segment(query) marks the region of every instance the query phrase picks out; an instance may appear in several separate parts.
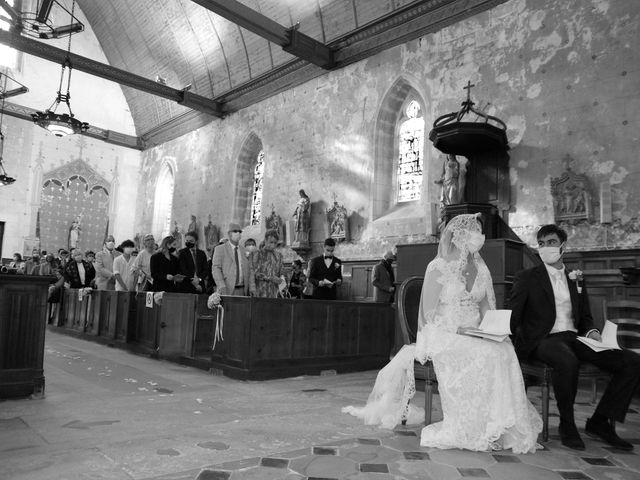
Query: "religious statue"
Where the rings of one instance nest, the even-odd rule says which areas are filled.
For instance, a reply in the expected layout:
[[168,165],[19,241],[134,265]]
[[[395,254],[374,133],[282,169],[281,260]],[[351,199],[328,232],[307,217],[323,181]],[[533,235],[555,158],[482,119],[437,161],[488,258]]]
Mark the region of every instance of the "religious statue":
[[280,240],[278,241],[279,245],[285,244],[284,243],[285,238],[284,233],[284,224],[281,217],[276,214],[274,206],[272,204],[272,211],[270,216],[265,219],[265,225],[267,230],[274,230],[278,232]]
[[207,252],[212,252],[214,248],[218,245],[220,239],[219,230],[217,226],[213,224],[211,219],[211,215],[208,215],[208,224],[204,227],[205,239],[205,248]]
[[300,198],[297,203],[296,209],[293,215],[296,219],[295,228],[295,234],[294,245],[299,246],[306,246],[309,244],[310,218],[310,209],[311,205],[310,200],[302,188],[299,192]]
[[177,244],[177,249],[181,249],[182,247],[182,234],[178,226],[177,221],[174,221],[174,229],[171,233],[171,236],[176,240]]
[[337,201],[334,198],[334,205],[326,212],[329,225],[329,236],[338,241],[347,240],[347,210],[343,205],[339,205]]
[[142,234],[138,232],[139,233],[136,233],[133,239],[134,245],[137,251],[139,252],[142,250],[143,246],[143,238]]
[[589,179],[584,175],[577,174],[572,170],[570,165],[574,160],[568,155],[564,158],[565,170],[560,177],[550,179],[555,221],[576,222],[582,220],[590,220],[593,215],[594,207],[594,201],[591,192]]
[[69,249],[76,248],[79,246],[79,241],[81,229],[81,215],[75,217],[69,229],[68,241],[68,245]]
[[444,160],[441,178],[434,183],[441,185],[440,204],[440,221],[444,223],[445,213],[445,206],[462,203],[464,199],[464,194],[466,171],[466,164],[461,165],[455,154],[448,154]]

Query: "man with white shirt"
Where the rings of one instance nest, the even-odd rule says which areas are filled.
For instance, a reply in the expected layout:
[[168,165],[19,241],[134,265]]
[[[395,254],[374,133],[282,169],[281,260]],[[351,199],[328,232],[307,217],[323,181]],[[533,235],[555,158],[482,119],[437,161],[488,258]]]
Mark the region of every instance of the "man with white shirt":
[[588,294],[583,279],[573,279],[565,269],[562,258],[566,248],[567,236],[566,232],[554,224],[541,227],[537,234],[539,253],[544,264],[516,273],[509,303],[512,312],[510,329],[514,334],[514,346],[520,361],[541,361],[553,368],[552,384],[560,416],[559,432],[563,445],[576,450],[584,450],[585,446],[575,424],[573,408],[578,387],[578,373],[581,362],[589,362],[610,373],[612,377],[593,415],[586,423],[585,433],[623,450],[633,450],[633,445],[617,436],[613,421],[623,422],[635,390],[640,383],[640,356],[628,350],[611,350],[596,352],[578,340],[577,336],[584,336],[601,341],[600,333],[596,328],[590,311]]
[[334,255],[336,243],[333,238],[328,238],[324,241],[323,250],[323,255],[312,258],[309,263],[309,281],[314,286],[313,295],[313,299],[334,300],[337,298],[337,289],[342,283],[342,261]]

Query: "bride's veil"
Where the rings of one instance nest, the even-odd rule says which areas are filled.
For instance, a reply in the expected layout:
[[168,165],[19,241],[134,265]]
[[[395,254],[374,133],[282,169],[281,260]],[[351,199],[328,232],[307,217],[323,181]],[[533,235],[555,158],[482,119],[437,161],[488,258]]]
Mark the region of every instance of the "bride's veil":
[[[480,222],[480,213],[475,214],[464,214],[456,216],[447,224],[442,233],[438,246],[438,252],[436,258],[428,265],[425,275],[419,309],[419,335],[425,325],[437,323],[435,315],[443,285],[455,278],[461,278],[470,258],[469,241],[473,232],[482,233],[482,228]],[[489,271],[479,253],[475,252],[471,256],[478,269],[478,274],[485,283],[489,308],[495,309],[495,297]],[[426,358],[419,354],[417,358],[424,363]]]

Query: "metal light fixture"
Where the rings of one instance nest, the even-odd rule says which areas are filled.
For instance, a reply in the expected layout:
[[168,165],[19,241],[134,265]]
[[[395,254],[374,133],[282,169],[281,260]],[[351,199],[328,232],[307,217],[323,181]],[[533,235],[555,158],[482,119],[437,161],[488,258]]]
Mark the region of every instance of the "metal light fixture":
[[[26,87],[12,78],[11,80],[20,86],[11,90],[7,90],[7,81],[11,78],[4,74],[4,81],[0,95],[2,102],[0,108],[0,185],[10,185],[14,183],[16,179],[8,175],[4,167],[3,161],[4,141],[5,138],[2,130],[5,105],[5,99],[10,96],[14,96],[29,91]],[[0,72],[0,79],[3,75]]]
[[[56,98],[50,107],[45,112],[37,112],[31,115],[35,123],[41,127],[49,131],[58,137],[63,137],[68,135],[75,134],[88,130],[89,126],[88,122],[82,122],[74,117],[70,104],[70,85],[72,69],[72,64],[70,58],[71,36],[73,32],[69,30],[69,37],[67,55],[63,64],[60,79],[60,83]],[[63,102],[66,106],[69,113],[57,113],[56,111]],[[67,89],[66,94],[61,93],[66,75]],[[71,12],[71,18],[74,19],[75,0],[73,0]]]

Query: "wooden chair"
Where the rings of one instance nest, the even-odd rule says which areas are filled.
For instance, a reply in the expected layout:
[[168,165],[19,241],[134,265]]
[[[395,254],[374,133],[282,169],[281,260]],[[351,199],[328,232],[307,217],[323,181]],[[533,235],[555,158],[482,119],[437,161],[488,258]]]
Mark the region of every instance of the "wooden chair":
[[[416,339],[418,323],[418,314],[421,294],[424,278],[419,276],[414,276],[405,279],[399,287],[397,299],[397,311],[398,319],[401,329],[404,344],[408,344],[415,343]],[[437,378],[431,361],[428,361],[423,365],[418,362],[414,362],[414,375],[417,380],[423,380],[425,383],[425,425],[431,424],[432,405],[434,388],[437,384]],[[402,424],[406,423],[405,419]]]
[[604,318],[618,325],[617,332],[617,339],[620,346],[640,354],[640,301],[620,300],[615,300],[611,301],[603,300],[603,306]]

